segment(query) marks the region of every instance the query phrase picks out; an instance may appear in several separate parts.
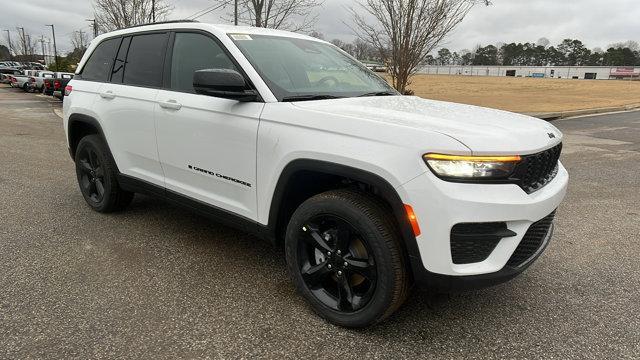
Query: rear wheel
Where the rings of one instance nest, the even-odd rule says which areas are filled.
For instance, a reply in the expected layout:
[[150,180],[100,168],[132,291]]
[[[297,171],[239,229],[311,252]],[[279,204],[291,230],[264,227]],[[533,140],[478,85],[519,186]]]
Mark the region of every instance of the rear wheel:
[[97,211],[105,213],[121,210],[130,204],[133,198],[134,194],[120,188],[117,179],[117,168],[103,139],[97,135],[90,135],[81,139],[76,149],[75,160],[77,177],[81,192],[87,204]]
[[306,299],[320,316],[335,324],[350,327],[365,327],[383,320],[392,314],[404,301],[408,293],[409,281],[402,254],[397,227],[391,214],[384,204],[364,193],[350,190],[336,190],[317,195],[304,202],[294,213],[287,228],[286,239],[286,255],[289,272],[297,289]]

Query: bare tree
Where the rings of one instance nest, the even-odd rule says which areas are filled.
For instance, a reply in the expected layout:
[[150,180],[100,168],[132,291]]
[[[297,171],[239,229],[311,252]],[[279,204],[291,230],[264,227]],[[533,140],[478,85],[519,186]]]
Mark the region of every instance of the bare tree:
[[136,25],[139,25],[153,22],[154,12],[156,21],[160,21],[165,19],[174,8],[164,0],[93,0],[96,24],[100,30],[111,31]]
[[82,30],[78,30],[73,32],[70,37],[71,43],[73,47],[73,49],[80,49],[84,51],[88,45],[89,42],[87,33],[86,32]]
[[309,33],[309,36],[314,37],[318,39],[323,40],[325,39],[325,37],[323,33],[316,30],[314,30]]
[[419,65],[425,61],[426,56],[440,44],[443,40],[464,18],[472,8],[479,3],[490,4],[489,0],[358,0],[359,9],[364,11],[362,15],[352,7],[351,11],[354,21],[353,30],[359,38],[378,49],[381,57],[387,63],[393,86],[401,93],[405,93],[410,82],[410,77],[416,72]]
[[239,22],[253,26],[294,31],[311,31],[317,19],[317,15],[312,15],[311,11],[315,8],[323,4],[323,0],[240,0]]
[[27,31],[22,28],[17,28],[19,37],[17,46],[13,46],[14,50],[18,54],[27,56],[31,56],[35,53],[35,49],[37,44],[37,39],[34,37]]

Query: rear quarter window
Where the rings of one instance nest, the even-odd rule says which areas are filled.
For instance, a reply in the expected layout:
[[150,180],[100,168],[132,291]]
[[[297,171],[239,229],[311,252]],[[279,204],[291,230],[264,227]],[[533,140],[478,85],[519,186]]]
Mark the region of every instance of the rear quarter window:
[[82,80],[97,81],[107,81],[115,55],[115,53],[120,42],[120,38],[115,38],[113,39],[109,39],[102,42],[98,45],[90,56],[83,68],[81,75]]

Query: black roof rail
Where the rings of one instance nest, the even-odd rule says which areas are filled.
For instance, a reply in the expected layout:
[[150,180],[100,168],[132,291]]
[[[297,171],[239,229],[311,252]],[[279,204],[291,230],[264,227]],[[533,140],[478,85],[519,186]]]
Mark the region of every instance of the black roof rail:
[[171,20],[148,23],[136,25],[120,29],[119,30],[129,29],[134,28],[151,25],[165,24],[178,23],[197,23],[200,21],[196,20],[187,19],[183,19],[181,20]]

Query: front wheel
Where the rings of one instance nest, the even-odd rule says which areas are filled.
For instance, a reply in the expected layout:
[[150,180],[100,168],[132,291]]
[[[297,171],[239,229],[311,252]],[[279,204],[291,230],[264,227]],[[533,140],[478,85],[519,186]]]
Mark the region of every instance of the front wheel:
[[303,203],[293,214],[286,232],[285,247],[288,270],[297,289],[320,316],[337,325],[349,327],[364,327],[380,322],[392,314],[406,299],[409,287],[409,280],[400,244],[398,230],[391,212],[381,201],[359,191],[345,190],[334,190],[314,196]]

